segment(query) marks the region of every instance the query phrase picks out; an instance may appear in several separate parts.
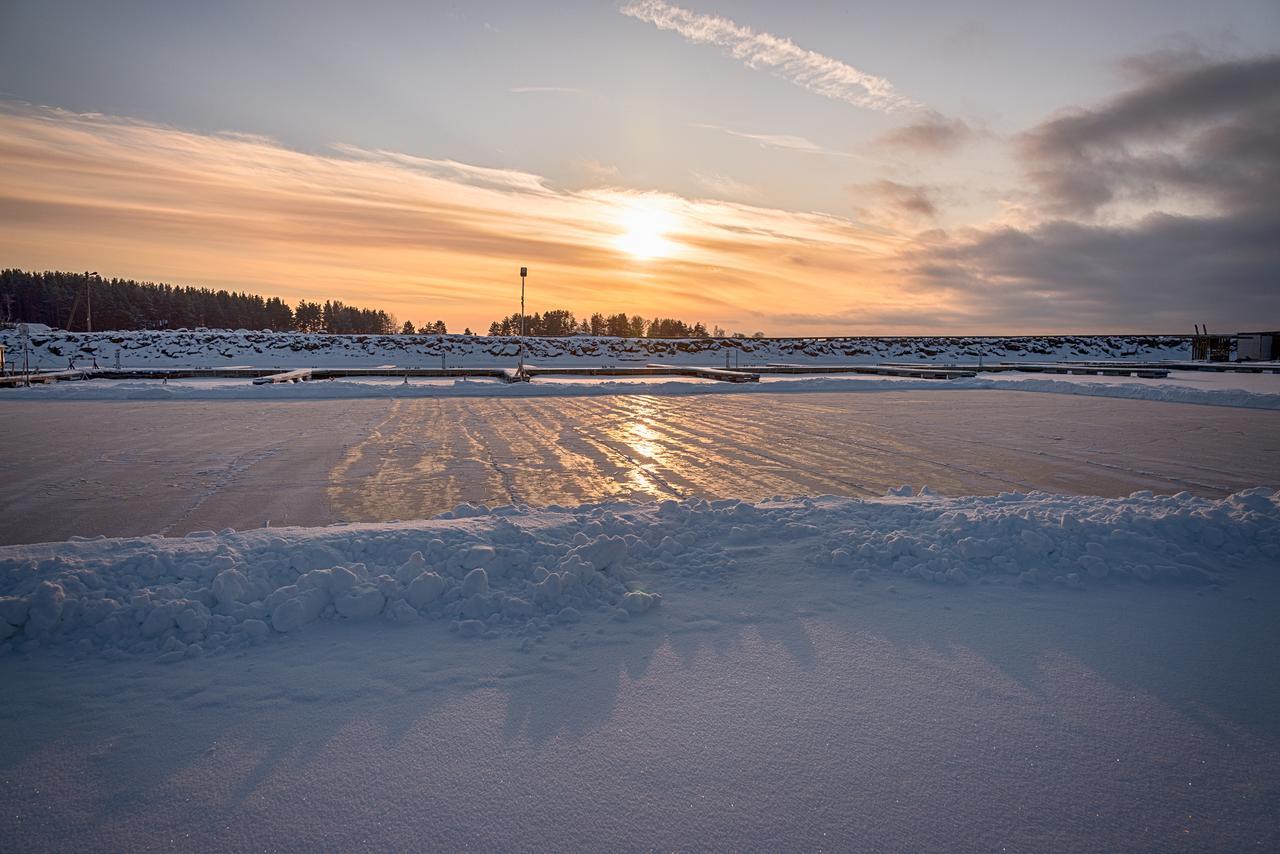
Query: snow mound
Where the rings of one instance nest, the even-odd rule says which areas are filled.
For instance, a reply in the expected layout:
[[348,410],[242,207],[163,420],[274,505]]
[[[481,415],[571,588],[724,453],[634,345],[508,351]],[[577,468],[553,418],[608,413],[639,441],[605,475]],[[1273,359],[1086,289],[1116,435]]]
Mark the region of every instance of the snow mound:
[[643,619],[663,602],[662,591],[720,584],[728,588],[746,571],[767,587],[773,572],[810,573],[815,582],[866,584],[879,580],[949,586],[978,583],[1043,585],[1064,590],[1148,582],[1218,583],[1247,568],[1280,569],[1280,492],[1254,488],[1220,500],[1143,492],[1121,499],[1013,493],[987,497],[944,498],[905,486],[884,499],[776,499],[760,502],[686,500],[643,504],[619,503],[543,508],[463,506],[427,522],[191,533],[183,538],[86,539],[0,548],[0,653],[27,653],[48,647],[109,656],[148,655],[168,663],[304,632],[317,620],[411,624],[424,620],[446,620],[461,637],[512,638],[526,645],[557,626],[596,615],[605,620]]

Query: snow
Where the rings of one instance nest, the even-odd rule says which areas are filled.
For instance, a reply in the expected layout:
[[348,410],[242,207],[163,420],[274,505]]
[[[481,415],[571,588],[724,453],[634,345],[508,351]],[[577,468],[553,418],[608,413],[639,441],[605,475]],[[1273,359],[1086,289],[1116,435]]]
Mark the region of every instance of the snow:
[[319,620],[444,620],[458,630],[466,620],[479,621],[485,637],[534,642],[585,611],[619,619],[649,611],[666,591],[732,583],[747,558],[755,573],[836,571],[861,582],[875,577],[947,586],[973,583],[1055,585],[1076,589],[1130,582],[1217,584],[1244,566],[1273,566],[1280,560],[1280,494],[1257,488],[1214,501],[1186,493],[1158,497],[1143,491],[1122,500],[1015,493],[986,497],[942,498],[924,490],[873,501],[830,498],[760,502],[687,500],[645,504],[618,503],[538,510],[516,505],[488,510],[467,505],[427,522],[192,533],[184,538],[77,539],[66,543],[0,548],[0,631],[7,639],[0,652],[40,652],[54,646],[82,655],[145,655],[167,661],[236,649],[298,631]]
[[[0,835],[5,849],[374,850],[1231,850],[1280,848],[1280,658],[1280,530],[1274,376],[1174,372],[1166,381],[1002,373],[946,382],[832,375],[744,385],[674,381],[339,381],[256,388],[241,380],[71,383],[0,393],[2,541],[56,540],[0,546]],[[420,339],[401,342],[201,332],[80,337],[42,331],[42,359],[56,347],[124,347],[140,364],[263,363],[300,353],[318,364],[382,364],[439,359],[508,360],[510,342]],[[744,344],[743,361],[971,359],[941,338]],[[985,342],[1015,358],[1178,357],[1181,343],[1115,338]],[[636,342],[544,343],[548,360],[655,359],[710,363],[707,350],[635,353]]]
[[[881,499],[623,502],[556,508],[462,506],[448,518],[416,522],[216,533],[182,538],[95,539],[3,548],[1,615],[18,627],[0,657],[4,834],[7,848],[131,849],[169,844],[189,850],[311,847],[598,850],[604,848],[1157,850],[1275,848],[1274,793],[1280,789],[1280,669],[1267,651],[1280,639],[1280,493],[1255,488],[1222,499],[1137,494],[1117,499],[1030,493],[946,499],[909,486]],[[524,597],[529,613],[447,614],[469,578],[473,597]],[[209,603],[213,579],[242,572],[249,602]],[[415,607],[409,591],[430,573],[434,566],[446,592]],[[489,547],[488,567],[463,570],[463,555]]]
[[[545,365],[602,364],[611,365],[642,364],[655,361],[678,364],[724,365],[726,354],[731,362],[847,363],[870,364],[888,361],[967,362],[980,358],[1004,361],[1042,361],[1127,358],[1148,360],[1189,358],[1190,340],[1185,336],[1096,335],[1086,336],[958,337],[865,337],[768,339],[628,339],[586,336],[523,339],[528,360]],[[96,357],[101,367],[113,366],[118,353],[123,367],[204,367],[222,365],[337,367],[440,367],[442,356],[450,367],[510,367],[521,350],[516,338],[420,335],[354,336],[209,330],[74,332],[32,332],[33,366],[38,369],[64,369],[71,358],[84,368]],[[0,341],[10,353],[22,353],[18,329],[0,330]]]
[[416,378],[407,383],[395,378],[369,378],[255,385],[246,380],[174,380],[66,382],[0,391],[0,400],[136,400],[181,401],[220,400],[273,401],[387,398],[404,399],[443,397],[580,397],[626,394],[673,396],[680,395],[902,391],[945,389],[950,391],[1001,390],[1091,396],[1261,409],[1280,409],[1280,374],[1206,374],[1190,371],[1173,371],[1166,380],[1146,380],[1084,376],[998,373],[950,380],[927,380],[859,375],[767,376],[759,383],[728,383],[696,378],[541,378],[529,383],[507,384],[496,380]]

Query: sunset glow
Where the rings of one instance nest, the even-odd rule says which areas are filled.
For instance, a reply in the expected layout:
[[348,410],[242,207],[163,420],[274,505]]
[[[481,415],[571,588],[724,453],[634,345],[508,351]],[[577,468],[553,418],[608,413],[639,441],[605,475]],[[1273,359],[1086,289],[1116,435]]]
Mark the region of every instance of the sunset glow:
[[670,256],[675,250],[675,245],[667,236],[674,223],[674,218],[660,207],[642,202],[638,202],[621,213],[619,222],[624,232],[614,240],[615,245],[624,252],[638,259],[644,260]]
[[[100,270],[105,275],[375,306],[416,324],[443,318],[451,329],[482,328],[511,311],[516,269],[529,266],[529,311],[624,312],[783,335],[1183,331],[1191,320],[1235,327],[1267,313],[1277,253],[1266,226],[1273,148],[1263,143],[1280,75],[1275,17],[1248,3],[1232,12],[1247,40],[1225,46],[1211,42],[1225,20],[1193,4],[1157,4],[1146,10],[1190,42],[1162,41],[1136,7],[1095,39],[1091,11],[1074,15],[1030,5],[982,25],[943,5],[924,18],[895,7],[862,10],[858,27],[832,9],[789,15],[764,10],[695,8],[645,0],[572,11],[499,6],[446,16],[428,4],[373,20],[340,6],[309,16],[289,41],[289,10],[249,8],[188,28],[179,15],[130,18],[87,3],[74,15],[51,15],[36,3],[0,18],[0,64],[10,96],[0,102],[0,251],[7,265],[28,269]],[[351,56],[352,68],[312,64],[328,47],[371,26],[378,55]],[[226,84],[217,53],[199,49],[222,39],[246,46]],[[1034,41],[998,49],[1000,28],[1013,28]],[[404,88],[404,80],[452,82]],[[295,81],[284,69],[310,69]]]

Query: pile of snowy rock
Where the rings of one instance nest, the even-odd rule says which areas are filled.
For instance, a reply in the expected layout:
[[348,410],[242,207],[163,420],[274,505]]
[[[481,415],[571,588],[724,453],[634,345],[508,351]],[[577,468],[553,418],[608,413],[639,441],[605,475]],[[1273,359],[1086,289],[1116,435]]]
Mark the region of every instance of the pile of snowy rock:
[[80,539],[63,543],[0,547],[0,653],[30,652],[50,645],[83,654],[152,655],[166,662],[249,645],[275,635],[298,633],[317,620],[445,621],[462,637],[513,638],[525,649],[557,626],[585,619],[628,620],[660,604],[659,591],[695,590],[753,573],[753,587],[767,589],[777,571],[810,573],[814,583],[867,584],[879,580],[949,586],[1004,583],[1080,589],[1152,582],[1226,583],[1235,571],[1280,571],[1280,493],[1256,488],[1221,499],[1136,493],[1124,499],[1012,493],[983,497],[944,498],[908,487],[884,499],[775,499],[759,502],[689,500],[544,508],[463,506],[425,522],[193,533],[184,538]]
[[[243,330],[174,330],[71,332],[35,326],[29,340],[33,364],[44,370],[65,368],[72,362],[82,369],[96,361],[101,368],[110,368],[118,357],[125,367],[213,367],[231,365],[310,367],[366,366],[439,367],[442,356],[450,366],[509,366],[523,348],[528,358],[541,364],[608,364],[631,361],[673,361],[682,363],[721,364],[727,352],[740,362],[859,363],[898,361],[952,363],[983,358],[1002,361],[1040,361],[1070,359],[1187,359],[1191,354],[1186,336],[1128,335],[1061,336],[918,336],[886,337],[649,339],[584,336],[524,339],[453,335],[336,335]],[[22,340],[17,328],[0,329],[0,342],[12,353],[22,353]]]

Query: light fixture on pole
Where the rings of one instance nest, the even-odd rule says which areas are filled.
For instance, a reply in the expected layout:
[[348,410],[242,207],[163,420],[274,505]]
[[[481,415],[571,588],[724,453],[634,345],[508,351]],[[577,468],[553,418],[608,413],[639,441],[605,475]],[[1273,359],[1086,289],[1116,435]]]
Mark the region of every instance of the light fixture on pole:
[[520,350],[519,355],[519,371],[523,374],[524,366],[524,346],[525,324],[525,281],[527,274],[527,267],[520,267],[521,287],[519,346]]
[[87,316],[86,331],[92,333],[92,290],[91,286],[93,278],[98,276],[97,271],[91,272],[86,271],[86,286]]

